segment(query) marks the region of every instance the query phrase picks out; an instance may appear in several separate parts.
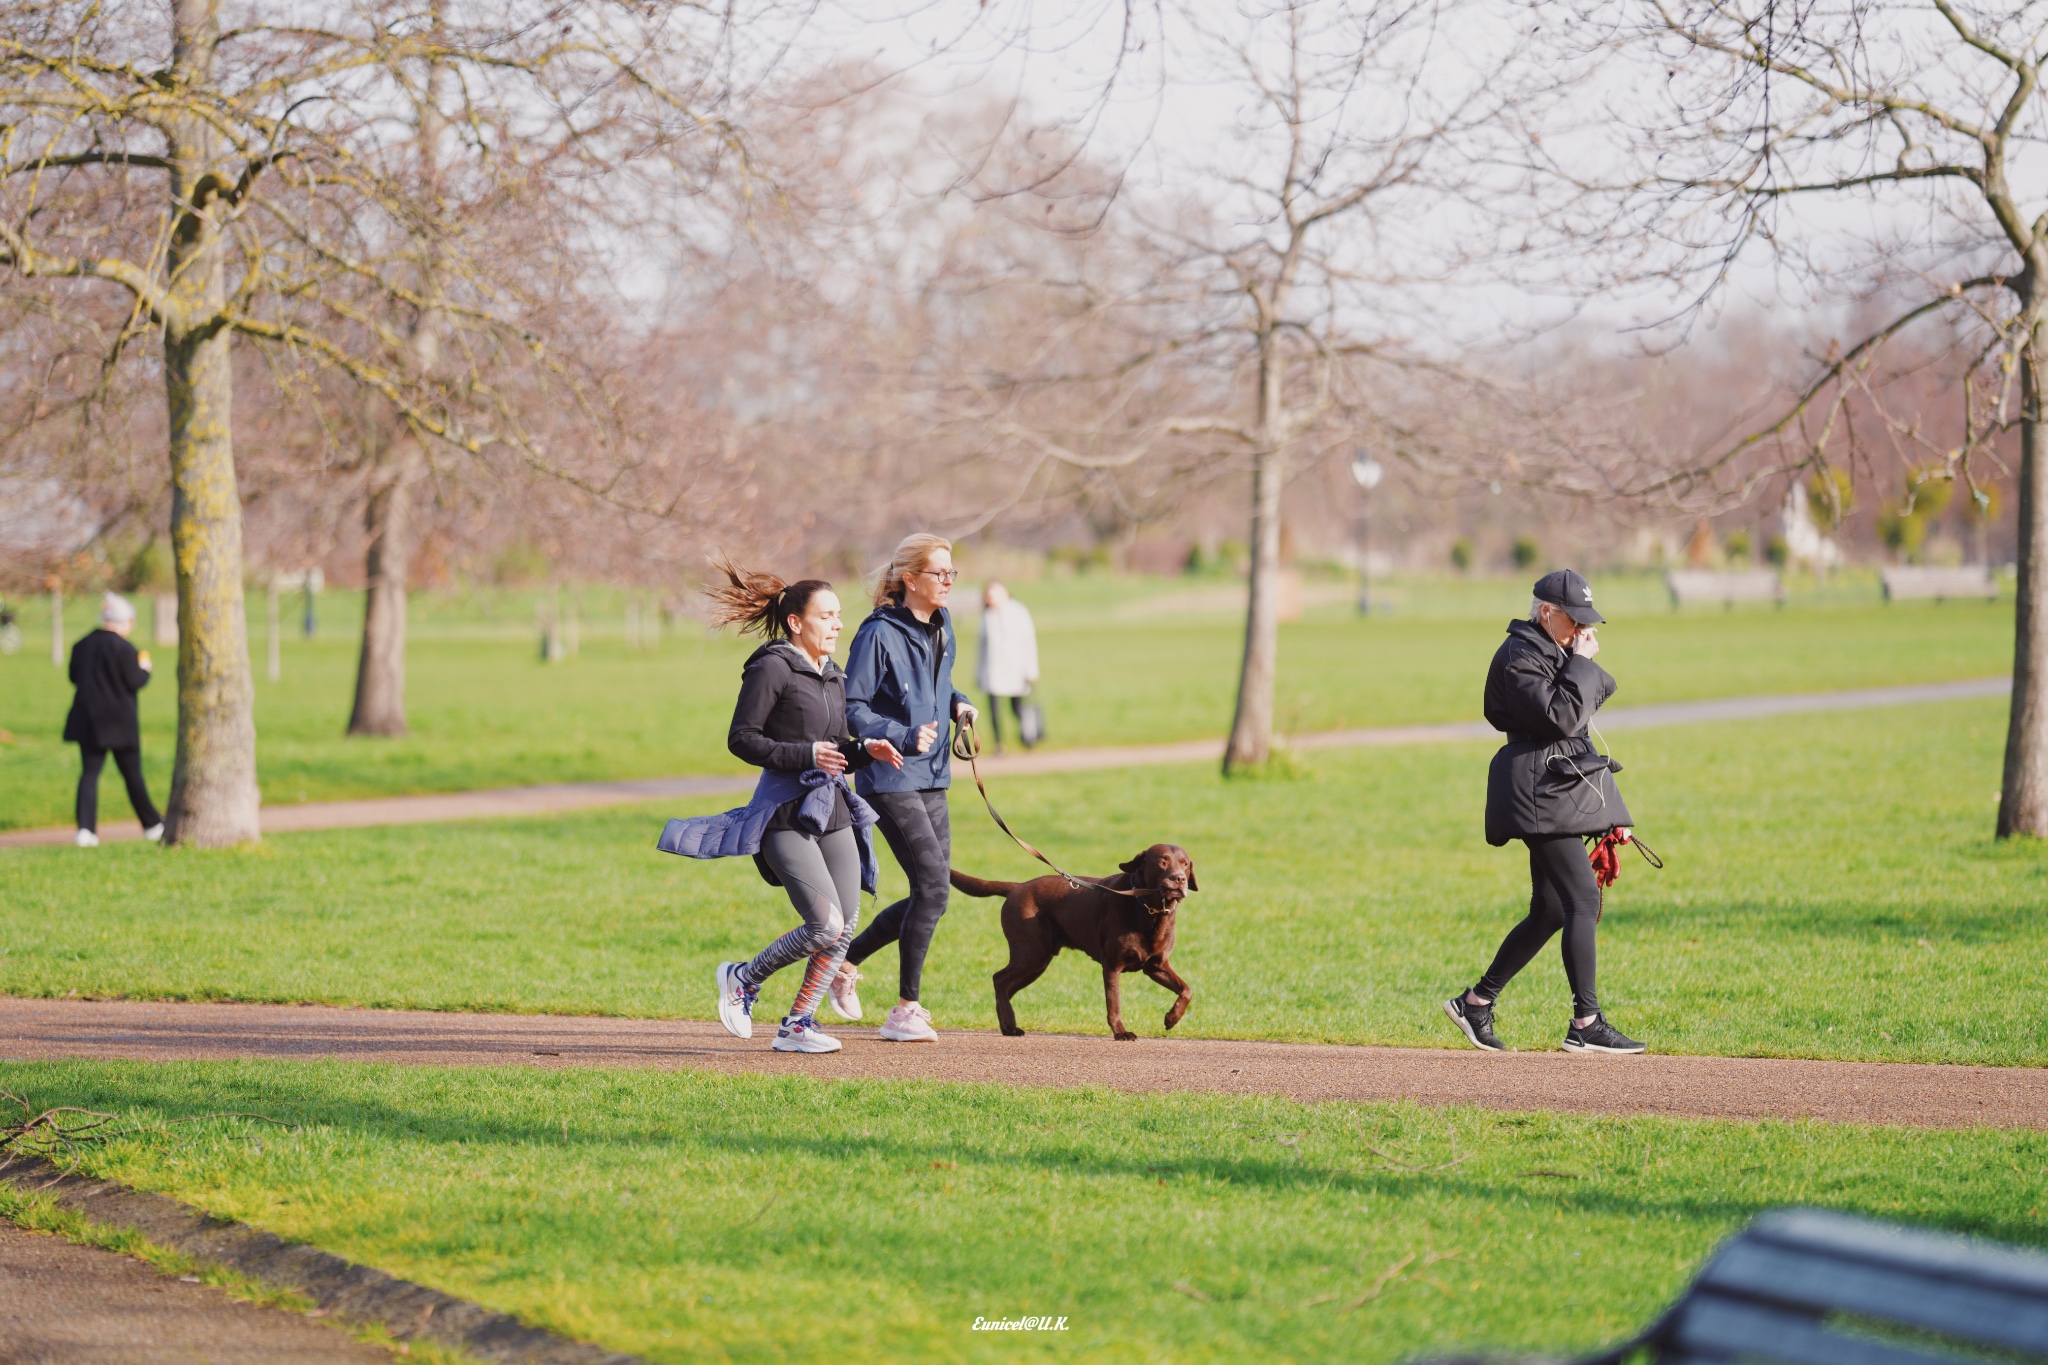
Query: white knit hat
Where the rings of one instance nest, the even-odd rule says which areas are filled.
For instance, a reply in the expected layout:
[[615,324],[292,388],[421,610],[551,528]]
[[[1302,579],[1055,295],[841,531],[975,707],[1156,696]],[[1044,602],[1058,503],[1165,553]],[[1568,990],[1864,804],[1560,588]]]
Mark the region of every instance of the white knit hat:
[[132,622],[136,619],[136,609],[127,599],[110,591],[104,594],[100,618],[102,622],[113,624]]

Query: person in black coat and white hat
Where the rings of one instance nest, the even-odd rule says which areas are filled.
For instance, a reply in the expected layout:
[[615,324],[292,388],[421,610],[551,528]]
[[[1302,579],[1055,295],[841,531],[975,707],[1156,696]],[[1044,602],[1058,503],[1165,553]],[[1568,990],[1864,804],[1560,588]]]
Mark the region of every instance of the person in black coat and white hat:
[[134,606],[111,591],[104,596],[100,625],[76,642],[69,661],[69,678],[77,690],[61,738],[81,746],[82,771],[76,797],[77,846],[97,847],[97,801],[99,781],[107,754],[112,753],[147,840],[158,841],[164,833],[163,822],[148,793],[142,772],[137,694],[151,680],[151,661],[128,641],[136,616]]
[[1562,569],[1537,580],[1529,619],[1513,621],[1489,668],[1484,695],[1484,716],[1507,740],[1490,764],[1486,814],[1486,839],[1496,847],[1518,838],[1528,847],[1532,889],[1529,914],[1508,933],[1489,968],[1474,986],[1445,1002],[1444,1011],[1473,1045],[1485,1050],[1506,1050],[1493,1031],[1494,1005],[1505,986],[1560,929],[1565,970],[1574,1006],[1562,1048],[1574,1053],[1641,1053],[1647,1047],[1612,1028],[1599,1007],[1596,985],[1596,930],[1602,901],[1583,839],[1632,824],[1612,777],[1618,766],[1597,751],[1588,734],[1594,713],[1617,689],[1616,681],[1593,661],[1600,649],[1593,628],[1606,620],[1594,607],[1591,588],[1579,573]]

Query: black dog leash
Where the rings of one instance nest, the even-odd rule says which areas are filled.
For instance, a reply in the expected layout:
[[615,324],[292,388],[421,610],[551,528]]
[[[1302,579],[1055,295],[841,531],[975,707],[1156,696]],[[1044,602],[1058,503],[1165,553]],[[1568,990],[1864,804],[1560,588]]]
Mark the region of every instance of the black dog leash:
[[[1041,851],[1018,835],[993,805],[978,769],[979,740],[972,721],[963,717],[956,722],[955,734],[951,748],[955,758],[968,763],[979,793],[994,823],[1021,849],[1048,867],[1075,889],[1092,888],[1127,897],[1143,903],[1147,891],[1111,887],[1100,882],[1083,879],[1062,869]],[[1163,912],[1147,904],[1146,909],[1155,914]]]

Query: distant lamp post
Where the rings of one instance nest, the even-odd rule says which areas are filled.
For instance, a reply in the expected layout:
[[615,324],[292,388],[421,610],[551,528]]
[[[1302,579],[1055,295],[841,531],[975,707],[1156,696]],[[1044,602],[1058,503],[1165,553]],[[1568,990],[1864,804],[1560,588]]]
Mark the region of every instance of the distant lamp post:
[[306,569],[302,582],[302,634],[307,641],[315,638],[317,632],[316,597],[324,588],[324,575],[318,565]]
[[1384,478],[1385,468],[1367,452],[1361,449],[1350,462],[1350,473],[1362,492],[1357,535],[1361,579],[1357,610],[1362,617],[1371,613],[1369,543],[1370,494]]

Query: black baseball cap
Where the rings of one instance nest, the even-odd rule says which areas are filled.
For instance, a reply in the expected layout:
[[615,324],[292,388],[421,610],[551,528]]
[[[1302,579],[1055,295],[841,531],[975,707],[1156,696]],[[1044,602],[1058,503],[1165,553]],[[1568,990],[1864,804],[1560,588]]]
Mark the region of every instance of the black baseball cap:
[[1533,595],[1537,600],[1561,608],[1577,623],[1583,626],[1604,623],[1605,619],[1593,606],[1592,592],[1586,580],[1574,570],[1564,569],[1543,576],[1534,584]]

